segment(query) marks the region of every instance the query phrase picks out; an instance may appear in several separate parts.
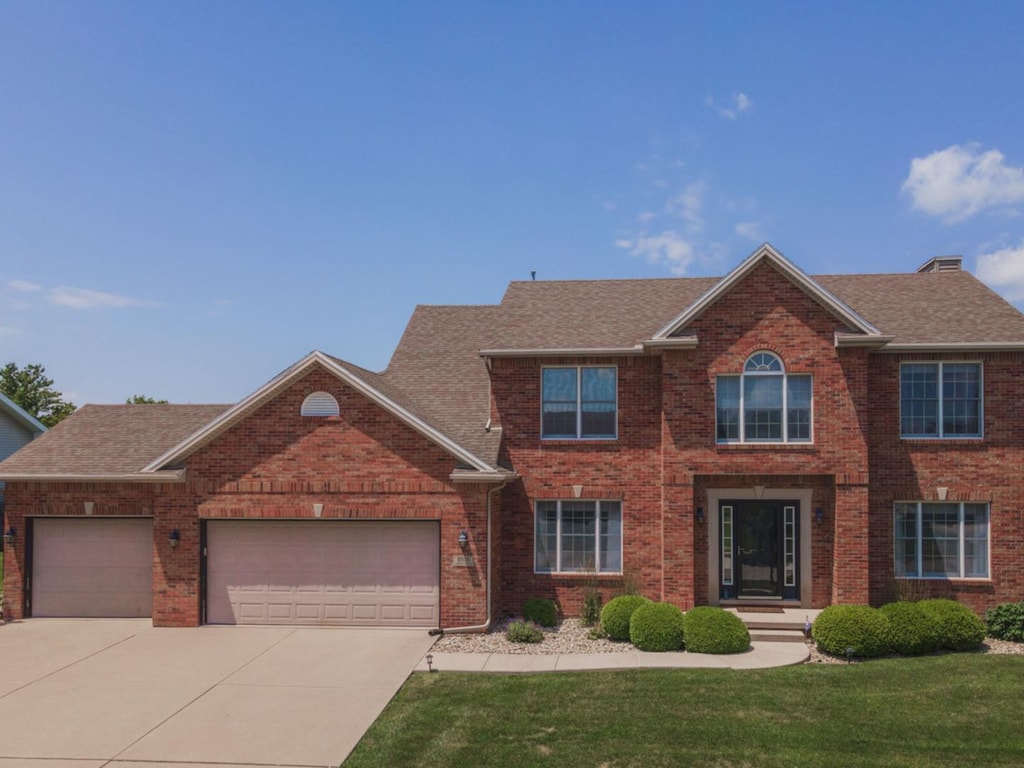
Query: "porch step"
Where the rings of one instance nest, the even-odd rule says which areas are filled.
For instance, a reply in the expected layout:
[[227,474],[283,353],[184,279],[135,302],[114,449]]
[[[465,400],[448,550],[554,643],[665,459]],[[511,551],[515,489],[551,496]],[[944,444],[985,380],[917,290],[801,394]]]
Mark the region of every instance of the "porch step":
[[750,636],[752,641],[770,642],[784,642],[805,643],[806,639],[802,628],[798,630],[790,629],[775,630],[753,629],[750,630]]
[[794,630],[802,632],[805,626],[806,619],[790,619],[782,616],[772,619],[761,618],[759,619],[745,619],[741,613],[741,618],[749,630]]

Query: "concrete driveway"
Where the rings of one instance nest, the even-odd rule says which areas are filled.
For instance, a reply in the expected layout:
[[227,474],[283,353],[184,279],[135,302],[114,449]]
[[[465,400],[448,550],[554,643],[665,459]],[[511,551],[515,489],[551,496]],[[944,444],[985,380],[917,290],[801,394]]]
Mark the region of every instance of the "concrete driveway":
[[435,640],[421,630],[249,627],[153,628],[148,620],[81,620],[37,619],[0,626],[0,768],[29,765],[35,768],[166,768],[170,766],[336,766],[346,757]]

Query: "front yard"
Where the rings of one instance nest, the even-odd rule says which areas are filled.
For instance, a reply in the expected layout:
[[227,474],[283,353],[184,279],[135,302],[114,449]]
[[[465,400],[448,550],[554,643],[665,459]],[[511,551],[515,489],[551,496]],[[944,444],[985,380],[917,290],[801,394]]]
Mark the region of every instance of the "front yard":
[[848,665],[813,665],[758,671],[689,670],[564,673],[512,676],[452,673],[414,674],[346,761],[346,768],[418,766],[546,766],[600,768],[664,766],[707,766],[717,768],[760,768],[772,766],[915,766],[1020,766],[1024,752],[1024,657],[966,653],[913,658],[895,658]]

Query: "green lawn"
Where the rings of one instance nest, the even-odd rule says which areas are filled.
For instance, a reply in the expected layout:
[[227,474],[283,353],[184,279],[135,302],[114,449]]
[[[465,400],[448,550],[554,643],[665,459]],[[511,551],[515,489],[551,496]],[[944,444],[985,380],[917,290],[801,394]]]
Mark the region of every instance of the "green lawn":
[[417,673],[410,679],[346,761],[345,768],[419,766],[544,766],[602,768],[665,766],[712,766],[716,768],[895,766],[1021,766],[1024,762],[1024,656],[958,654],[911,659],[888,659],[850,665],[813,665],[758,671],[692,670],[563,673],[511,676],[487,674]]

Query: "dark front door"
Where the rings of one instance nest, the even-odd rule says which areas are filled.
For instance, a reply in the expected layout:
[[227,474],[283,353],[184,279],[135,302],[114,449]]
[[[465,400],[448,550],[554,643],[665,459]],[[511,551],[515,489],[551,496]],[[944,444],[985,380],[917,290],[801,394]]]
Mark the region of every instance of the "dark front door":
[[762,500],[722,501],[720,508],[721,532],[721,596],[725,599],[799,599],[798,557],[799,505],[794,501]]

